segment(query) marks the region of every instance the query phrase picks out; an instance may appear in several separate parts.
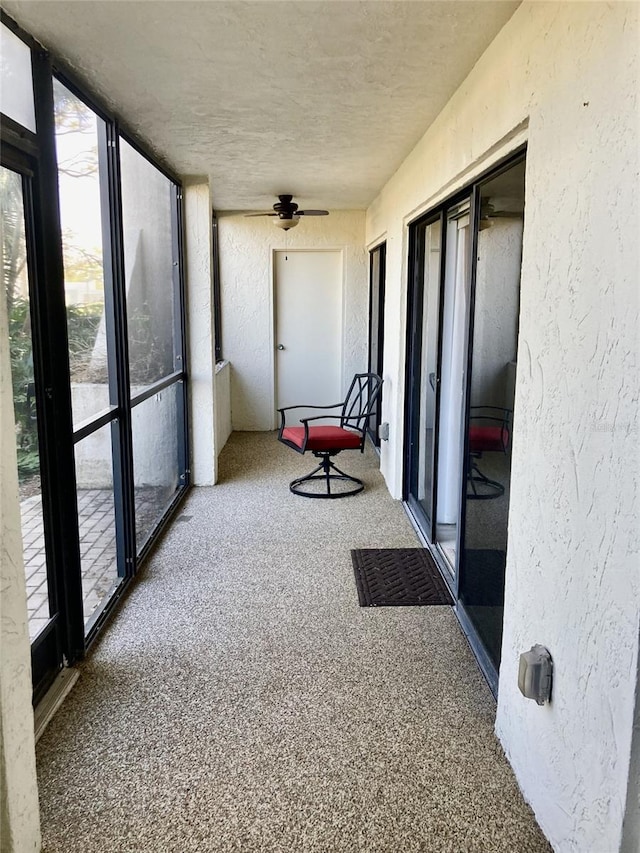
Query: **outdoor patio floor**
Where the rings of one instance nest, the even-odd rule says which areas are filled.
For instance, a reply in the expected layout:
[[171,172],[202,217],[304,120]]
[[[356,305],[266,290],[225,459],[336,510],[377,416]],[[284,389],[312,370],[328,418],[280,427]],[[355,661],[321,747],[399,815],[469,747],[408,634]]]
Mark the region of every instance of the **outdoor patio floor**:
[[[110,490],[87,489],[78,491],[78,509],[82,565],[83,611],[86,624],[101,603],[108,598],[119,581],[116,566],[116,547],[113,494]],[[50,618],[43,516],[41,494],[25,499],[21,504],[21,514],[30,637],[32,641],[46,625]]]

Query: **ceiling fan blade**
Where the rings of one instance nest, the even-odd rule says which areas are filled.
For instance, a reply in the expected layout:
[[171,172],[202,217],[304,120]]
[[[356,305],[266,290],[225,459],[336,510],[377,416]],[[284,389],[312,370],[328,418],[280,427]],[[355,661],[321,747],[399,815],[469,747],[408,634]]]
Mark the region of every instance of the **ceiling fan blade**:
[[279,214],[272,212],[258,212],[254,213],[249,213],[243,215],[246,217],[269,216],[276,216]]
[[329,212],[325,210],[297,210],[295,215],[317,216],[321,216],[328,215]]

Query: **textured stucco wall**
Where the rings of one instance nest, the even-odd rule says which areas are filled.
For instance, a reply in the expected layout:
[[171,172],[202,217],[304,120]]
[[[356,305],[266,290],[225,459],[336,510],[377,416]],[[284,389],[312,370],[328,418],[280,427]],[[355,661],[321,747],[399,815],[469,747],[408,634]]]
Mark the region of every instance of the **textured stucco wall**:
[[10,369],[6,302],[3,296],[0,300],[0,614],[0,836],[3,853],[23,853],[40,850],[40,824],[35,759],[34,722],[31,704],[31,668],[19,503],[12,386]]
[[127,298],[128,350],[131,378],[134,384],[145,384],[175,370],[173,347],[173,268],[170,181],[127,143],[121,142],[120,150],[122,193],[123,242]]
[[[176,386],[170,386],[132,409],[132,424],[134,459],[134,478],[136,486],[162,486],[176,488],[178,468]],[[76,478],[78,488],[113,488],[113,464],[111,430],[109,426],[105,426],[85,438],[74,446]],[[78,422],[98,412],[103,386],[84,384],[72,384],[73,411]],[[135,386],[130,387],[132,396],[143,391],[145,386]]]
[[329,216],[305,219],[294,229],[286,233],[275,227],[271,218],[246,218],[241,214],[219,213],[219,227],[224,355],[231,363],[231,401],[233,430],[267,430],[275,427],[273,308],[273,251],[287,249],[341,249],[344,253],[343,375],[347,383],[356,371],[365,370],[367,362],[368,308],[368,270],[364,239],[365,215],[363,211],[332,211]]
[[640,659],[638,665],[636,698],[632,742],[631,758],[629,772],[629,779],[627,795],[627,805],[623,828],[623,839],[620,853],[636,853],[640,848]]
[[[393,494],[400,496],[402,463],[402,390],[406,305],[406,222],[528,138],[528,148],[520,326],[503,647],[496,729],[526,797],[557,851],[619,851],[626,800],[637,672],[640,583],[637,549],[638,492],[637,361],[638,345],[638,110],[638,5],[631,3],[559,3],[523,3],[367,213],[367,242],[388,233],[385,373],[396,380],[387,383],[383,419],[391,419],[391,441],[382,448],[382,467]],[[542,709],[517,692],[517,656],[537,641],[548,646],[556,661],[553,702]]]

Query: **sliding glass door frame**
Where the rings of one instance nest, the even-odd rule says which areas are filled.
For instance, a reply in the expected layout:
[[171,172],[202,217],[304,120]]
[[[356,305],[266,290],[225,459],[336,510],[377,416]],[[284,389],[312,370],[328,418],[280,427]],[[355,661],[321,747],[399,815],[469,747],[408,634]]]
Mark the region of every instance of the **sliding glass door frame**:
[[[466,251],[470,293],[474,285],[475,269],[473,264],[477,243],[474,237],[476,216],[475,190],[467,188],[445,203],[410,224],[409,237],[409,271],[407,341],[407,352],[405,376],[405,439],[403,500],[428,544],[453,595],[457,597],[460,576],[463,497],[466,484],[466,465],[461,464],[455,489],[458,496],[458,510],[456,522],[456,564],[452,568],[439,548],[436,527],[438,512],[438,474],[441,421],[443,335],[446,272],[448,259],[447,246],[447,228],[451,213],[464,202],[470,199],[469,209],[471,238]],[[416,475],[417,460],[415,451],[419,437],[419,406],[410,390],[415,387],[415,378],[422,366],[422,335],[424,318],[424,298],[425,240],[427,227],[440,223],[440,254],[437,309],[437,340],[435,374],[430,372],[428,379],[435,394],[435,410],[433,435],[429,455],[431,473],[429,502],[431,509],[430,518],[412,491],[412,483]],[[454,438],[457,453],[462,460],[466,459],[466,429]],[[469,319],[467,314],[464,319],[463,359],[467,366],[469,357]],[[463,424],[467,424],[468,392],[467,388],[468,370],[465,366],[464,383],[464,406],[461,418]],[[467,311],[471,310],[471,296]]]
[[[369,371],[382,376],[384,357],[384,317],[386,270],[386,242],[382,242],[373,248],[369,254],[369,323],[368,346],[368,359]],[[369,421],[367,429],[371,440],[376,448],[380,447],[379,429],[381,421],[382,397],[380,394],[376,403],[375,410]]]
[[[470,284],[469,315],[467,326],[467,356],[465,392],[463,419],[464,426],[463,435],[463,460],[469,461],[469,442],[473,368],[474,358],[474,337],[476,317],[478,240],[481,215],[482,187],[489,180],[495,179],[526,159],[526,145],[496,166],[485,172],[474,182],[471,198],[471,222],[473,230],[471,236],[471,257],[474,262],[470,265]],[[461,490],[458,535],[458,565],[455,613],[494,696],[497,697],[499,677],[499,672],[480,636],[459,595],[459,591],[464,589],[467,578],[467,563],[465,543],[465,534],[467,523],[467,484],[465,475]]]
[[[462,457],[457,536],[456,599],[459,599],[459,591],[464,582],[465,562],[464,538],[466,525],[466,515],[467,503],[466,499],[469,452],[469,420],[471,393],[471,383],[473,356],[473,336],[475,317],[476,287],[478,246],[478,225],[480,217],[480,205],[481,197],[478,182],[475,182],[471,191],[470,208],[469,284],[469,296],[468,313],[465,324],[465,372],[462,420],[463,427],[461,452]],[[478,644],[479,653],[484,657],[484,649]],[[459,603],[455,606],[459,609]]]
[[[446,259],[442,237],[445,221],[444,210],[438,213],[427,215],[412,223],[409,232],[409,280],[408,301],[409,321],[407,327],[407,353],[405,372],[405,436],[404,440],[405,456],[403,498],[429,542],[434,542],[437,493],[434,486],[435,482],[433,477],[430,497],[431,513],[430,518],[411,491],[413,478],[416,474],[415,467],[415,456],[413,452],[418,440],[420,411],[414,396],[407,391],[412,387],[413,378],[421,365],[422,355],[422,324],[424,317],[424,298],[423,275],[425,259],[425,244],[426,228],[440,222],[441,236],[441,252],[439,268],[437,333],[438,337],[437,362],[440,362],[441,323],[444,294],[440,284],[444,277]],[[431,386],[435,396],[435,417],[434,432],[429,455],[429,462],[432,472],[436,471],[439,426],[437,414],[439,409],[440,383],[436,370]]]
[[[408,259],[407,327],[406,343],[403,501],[423,541],[432,554],[454,597],[454,610],[493,692],[497,693],[498,673],[459,599],[459,592],[465,580],[465,546],[467,470],[469,447],[469,425],[475,313],[478,242],[482,184],[506,171],[525,158],[526,150],[524,145],[498,165],[486,170],[470,184],[409,224]],[[462,406],[462,428],[459,440],[458,452],[462,461],[459,481],[455,486],[459,496],[456,539],[456,566],[453,576],[437,544],[436,528],[437,508],[438,447],[440,427],[442,346],[447,250],[446,227],[449,213],[465,199],[469,199],[470,238],[467,250],[469,299],[465,321],[464,358],[464,390]],[[424,302],[425,230],[437,221],[441,223],[441,251],[439,277],[437,368],[435,380],[435,424],[430,459],[432,473],[431,486],[431,519],[412,492],[412,480],[417,462],[415,450],[419,432],[419,407],[414,393],[415,379],[422,367],[422,330]]]

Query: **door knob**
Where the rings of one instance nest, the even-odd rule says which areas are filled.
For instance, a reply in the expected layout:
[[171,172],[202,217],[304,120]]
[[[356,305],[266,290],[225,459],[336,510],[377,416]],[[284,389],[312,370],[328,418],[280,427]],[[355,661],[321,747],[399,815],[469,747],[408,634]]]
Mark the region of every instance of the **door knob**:
[[277,346],[277,349],[281,351],[285,350],[285,346],[281,344]]

